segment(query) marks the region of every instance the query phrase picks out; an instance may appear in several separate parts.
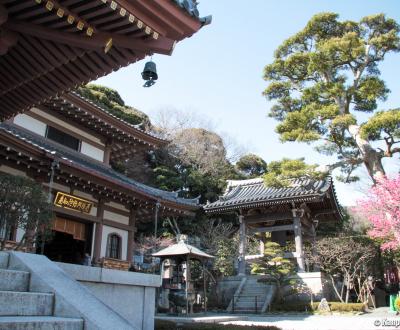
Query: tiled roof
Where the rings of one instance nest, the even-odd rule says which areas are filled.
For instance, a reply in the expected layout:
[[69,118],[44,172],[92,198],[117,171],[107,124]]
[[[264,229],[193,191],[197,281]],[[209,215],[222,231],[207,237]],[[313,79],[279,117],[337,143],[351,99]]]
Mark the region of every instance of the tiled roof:
[[142,184],[114,170],[108,166],[81,153],[63,146],[36,134],[12,124],[2,122],[4,123],[0,123],[0,130],[5,132],[31,145],[36,148],[51,154],[56,158],[59,158],[67,162],[71,166],[85,169],[106,179],[108,179],[118,183],[125,187],[131,188],[135,192],[140,193],[151,197],[162,202],[163,200],[172,202],[183,205],[190,206],[194,209],[198,208],[198,199],[186,199],[178,197],[177,193],[165,191]]
[[205,212],[215,212],[231,210],[247,207],[255,207],[269,205],[285,204],[289,202],[304,202],[317,200],[324,196],[331,186],[335,200],[336,198],[333,189],[332,179],[329,177],[323,180],[299,179],[294,180],[290,187],[276,188],[266,186],[261,178],[256,179],[232,181],[228,181],[227,189],[224,195],[220,197],[218,201],[204,205]]

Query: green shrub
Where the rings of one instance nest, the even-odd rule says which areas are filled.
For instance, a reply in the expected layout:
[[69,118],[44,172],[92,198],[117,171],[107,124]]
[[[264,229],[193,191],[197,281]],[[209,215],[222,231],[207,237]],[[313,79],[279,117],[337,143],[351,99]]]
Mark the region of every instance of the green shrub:
[[[179,329],[186,330],[195,330],[193,329],[200,330],[238,330],[249,329],[249,326],[233,325],[212,324],[210,323],[190,323],[177,326],[174,322],[157,320],[155,322],[155,330],[175,330]],[[270,330],[280,330],[282,329],[272,326],[251,326],[251,329]]]
[[347,304],[339,302],[330,302],[329,305],[332,311],[345,312],[361,312],[365,311],[365,305],[362,303],[347,303]]
[[117,91],[113,89],[104,86],[92,84],[90,84],[83,86],[79,87],[76,91],[83,97],[88,99],[117,117],[131,124],[136,125],[141,125],[143,129],[150,126],[150,121],[148,116],[142,112],[135,108],[126,105]]

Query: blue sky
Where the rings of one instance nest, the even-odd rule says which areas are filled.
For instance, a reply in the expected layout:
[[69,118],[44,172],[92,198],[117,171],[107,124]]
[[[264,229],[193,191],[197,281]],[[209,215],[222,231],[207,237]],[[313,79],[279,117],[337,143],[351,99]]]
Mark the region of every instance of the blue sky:
[[[384,13],[400,22],[400,0],[282,0],[278,1],[266,0],[238,1],[226,0],[201,0],[199,9],[202,16],[210,14],[214,17],[212,24],[203,28],[195,35],[177,44],[172,56],[155,55],[153,59],[157,64],[159,80],[152,88],[143,88],[140,74],[144,65],[145,60],[129,66],[100,79],[95,82],[117,89],[127,104],[131,105],[150,115],[164,108],[174,108],[186,111],[193,111],[215,122],[217,130],[231,135],[250,152],[258,154],[268,162],[286,157],[293,158],[304,157],[308,163],[326,164],[331,160],[315,152],[312,147],[304,144],[290,143],[281,144],[274,130],[277,122],[266,116],[271,105],[261,94],[267,83],[262,78],[263,67],[272,61],[274,50],[287,38],[301,29],[314,14],[327,11],[339,13],[341,19],[358,20],[364,16],[379,13]],[[389,98],[380,108],[386,109],[400,106],[400,54],[389,55],[381,67],[382,76],[391,91]],[[364,180],[359,184],[350,185],[336,184],[339,200],[345,205],[352,204],[354,200],[367,185],[369,180]],[[399,157],[386,163],[387,168],[394,172],[399,170]]]

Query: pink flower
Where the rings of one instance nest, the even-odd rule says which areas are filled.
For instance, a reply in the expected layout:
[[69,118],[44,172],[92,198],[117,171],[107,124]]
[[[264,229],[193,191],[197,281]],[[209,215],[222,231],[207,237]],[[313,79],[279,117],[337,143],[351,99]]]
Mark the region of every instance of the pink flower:
[[371,237],[381,239],[385,242],[381,245],[382,250],[392,250],[400,248],[400,175],[392,179],[388,178],[381,178],[369,191],[367,197],[357,202],[355,209],[354,207],[355,212],[364,217],[369,221],[372,227],[368,233]]

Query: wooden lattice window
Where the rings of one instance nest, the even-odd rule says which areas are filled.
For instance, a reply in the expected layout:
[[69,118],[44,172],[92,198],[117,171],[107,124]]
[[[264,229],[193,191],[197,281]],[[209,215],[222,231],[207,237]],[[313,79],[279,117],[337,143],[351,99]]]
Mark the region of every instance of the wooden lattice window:
[[108,235],[106,257],[109,258],[117,259],[121,259],[121,245],[122,241],[121,237],[117,234],[116,233],[112,233]]

